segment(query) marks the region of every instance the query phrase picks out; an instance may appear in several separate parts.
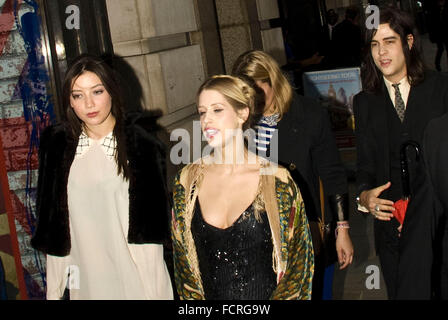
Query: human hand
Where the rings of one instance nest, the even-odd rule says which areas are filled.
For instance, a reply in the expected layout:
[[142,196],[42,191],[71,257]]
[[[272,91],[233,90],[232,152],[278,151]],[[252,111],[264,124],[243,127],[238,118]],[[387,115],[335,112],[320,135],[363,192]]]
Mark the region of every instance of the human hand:
[[345,268],[353,262],[354,251],[352,242],[349,235],[348,229],[344,228],[339,228],[336,240],[336,249],[338,257],[339,269],[341,270]]
[[393,201],[383,199],[379,197],[382,192],[390,187],[392,183],[388,182],[387,183],[378,187],[368,190],[361,192],[360,197],[360,204],[368,209],[371,214],[376,218],[383,221],[389,221],[393,218],[393,214],[389,212],[395,211],[394,205]]
[[312,65],[319,64],[322,60],[324,57],[325,56],[320,56],[318,52],[317,52],[310,57],[302,60],[299,60],[299,63],[302,68],[305,67]]
[[311,64],[320,64],[324,57],[324,56],[319,55],[319,54],[317,51],[311,58]]

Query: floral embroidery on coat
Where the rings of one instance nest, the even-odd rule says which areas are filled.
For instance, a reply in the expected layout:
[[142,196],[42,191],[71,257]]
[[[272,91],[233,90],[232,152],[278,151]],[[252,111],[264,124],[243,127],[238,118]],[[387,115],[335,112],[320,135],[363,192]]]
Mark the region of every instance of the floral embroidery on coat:
[[[276,201],[280,220],[281,260],[287,263],[284,270],[277,266],[278,283],[270,299],[300,299],[304,300],[311,299],[312,280],[314,271],[314,256],[309,228],[304,205],[300,192],[285,169],[279,167],[279,170],[284,170],[283,175],[287,177],[286,181],[275,174],[275,189]],[[177,291],[181,299],[186,300],[204,299],[204,293],[200,276],[197,271],[199,267],[189,257],[197,257],[194,245],[191,242],[191,231],[187,229],[188,222],[185,218],[187,212],[186,199],[186,188],[181,183],[181,171],[175,177],[173,189],[173,196],[174,204],[172,214],[172,236],[174,255],[175,280]],[[189,170],[188,166],[182,170]]]

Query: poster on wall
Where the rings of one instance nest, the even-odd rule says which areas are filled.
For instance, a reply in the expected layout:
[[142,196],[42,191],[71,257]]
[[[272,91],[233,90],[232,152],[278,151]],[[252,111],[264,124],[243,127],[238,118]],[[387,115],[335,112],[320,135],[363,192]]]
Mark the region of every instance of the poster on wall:
[[44,299],[46,283],[45,264],[45,256],[31,247],[30,242],[36,222],[35,207],[38,162],[37,155],[40,133],[54,118],[52,99],[49,88],[50,78],[45,56],[48,52],[43,39],[42,22],[39,9],[42,0],[0,0],[0,141],[0,176],[2,196],[5,204],[4,210],[0,211],[0,252],[5,278],[6,295],[8,299]]
[[[12,206],[9,199],[9,194],[8,181],[4,156],[0,152],[0,300],[11,300],[22,299],[26,297],[26,286],[23,275],[22,264],[20,260],[20,253],[14,221]],[[2,143],[0,135],[0,144]]]
[[360,74],[360,68],[346,68],[340,69],[310,72],[303,73],[304,95],[315,99],[319,100],[324,107],[327,108],[331,121],[333,131],[335,135],[337,145],[339,149],[350,148],[354,148],[355,145],[354,136],[353,97],[362,90]]

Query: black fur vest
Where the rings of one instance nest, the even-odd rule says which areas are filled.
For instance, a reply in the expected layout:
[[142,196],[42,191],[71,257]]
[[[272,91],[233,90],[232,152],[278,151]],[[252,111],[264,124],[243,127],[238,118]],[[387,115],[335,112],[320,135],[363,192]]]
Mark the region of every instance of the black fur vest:
[[[168,239],[169,231],[169,212],[170,208],[165,176],[165,148],[156,135],[159,128],[156,123],[156,118],[147,113],[135,113],[128,115],[126,122],[126,140],[128,163],[130,171],[129,184],[129,220],[128,243],[138,244],[149,243],[162,243]],[[36,205],[37,222],[31,243],[34,248],[48,254],[59,256],[65,256],[69,254],[71,249],[67,197],[67,185],[70,168],[74,158],[79,137],[73,138],[69,132],[66,124],[51,125],[42,132],[39,150],[39,170]]]

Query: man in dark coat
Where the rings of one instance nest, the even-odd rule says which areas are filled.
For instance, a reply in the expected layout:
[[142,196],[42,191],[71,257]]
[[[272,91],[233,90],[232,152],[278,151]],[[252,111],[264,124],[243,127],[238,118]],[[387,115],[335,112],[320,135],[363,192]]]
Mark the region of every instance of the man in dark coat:
[[[423,139],[422,157],[419,162],[417,171],[413,178],[414,192],[407,211],[406,227],[402,234],[402,247],[401,245],[397,299],[420,299],[425,298],[448,299],[448,226],[447,222],[448,206],[448,168],[446,164],[448,157],[448,113],[443,116],[432,120],[428,123]],[[421,251],[420,255],[415,254],[415,247]],[[412,268],[407,267],[412,264]]]
[[338,20],[338,15],[334,9],[329,9],[326,14],[326,23],[323,28],[320,41],[320,47],[319,52],[323,59],[319,66],[321,70],[332,69],[337,61],[335,61],[335,54],[333,36],[334,29],[336,28]]
[[[422,217],[412,214],[406,215],[403,226],[393,217],[394,203],[403,196],[400,161],[400,148],[405,141],[412,140],[422,145],[423,132],[429,121],[448,112],[448,78],[436,72],[425,72],[418,48],[418,39],[414,31],[414,24],[411,18],[404,12],[394,8],[380,9],[380,23],[378,29],[368,30],[366,34],[366,42],[371,48],[366,56],[365,67],[362,73],[363,91],[354,97],[355,126],[356,124],[358,210],[369,212],[375,218],[374,229],[376,247],[388,293],[390,299],[401,298],[396,292],[400,282],[405,282],[417,290],[419,285],[415,278],[399,276],[400,253],[406,252],[406,256],[421,259],[432,259],[432,255],[420,249],[432,245],[426,237],[423,245],[412,246],[408,244],[409,239],[416,239],[416,234],[430,235],[429,223],[422,224],[413,223]],[[421,176],[422,169],[416,164],[410,164],[411,176]],[[411,184],[411,191],[417,190],[426,182],[413,180]],[[407,265],[408,271],[415,266]],[[429,281],[426,277],[426,285],[430,286]],[[426,295],[419,298],[430,298]],[[425,265],[421,270],[425,272]]]
[[349,7],[346,11],[346,15],[345,20],[335,26],[332,35],[332,41],[333,43],[332,48],[334,51],[332,60],[334,67],[359,67],[361,63],[362,37],[361,29],[359,25],[359,10],[355,7]]
[[431,42],[437,44],[437,50],[435,60],[435,66],[438,71],[441,71],[441,60],[444,49],[447,53],[448,58],[448,4],[446,0],[435,0],[435,2],[432,6],[429,11],[428,25],[429,33],[429,37]]
[[435,290],[436,298],[440,298],[444,300],[448,300],[448,166],[446,165],[448,157],[448,113],[443,116],[433,120],[429,123],[425,132],[423,144],[423,149],[425,157],[425,162],[427,166],[428,179],[431,185],[431,189],[433,193],[433,199],[434,213],[433,217],[434,233],[433,241],[434,243],[433,249],[435,258],[433,269],[434,271],[433,278],[435,282]]

